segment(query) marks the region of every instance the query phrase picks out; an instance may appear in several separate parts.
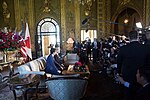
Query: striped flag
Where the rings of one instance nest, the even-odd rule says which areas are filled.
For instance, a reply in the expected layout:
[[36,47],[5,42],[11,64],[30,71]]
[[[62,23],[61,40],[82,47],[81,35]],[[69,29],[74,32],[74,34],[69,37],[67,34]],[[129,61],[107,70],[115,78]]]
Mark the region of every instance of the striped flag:
[[26,23],[25,37],[24,40],[25,46],[21,48],[21,51],[20,51],[22,55],[26,58],[27,61],[28,57],[31,59],[32,59],[31,45],[30,37],[28,24]]

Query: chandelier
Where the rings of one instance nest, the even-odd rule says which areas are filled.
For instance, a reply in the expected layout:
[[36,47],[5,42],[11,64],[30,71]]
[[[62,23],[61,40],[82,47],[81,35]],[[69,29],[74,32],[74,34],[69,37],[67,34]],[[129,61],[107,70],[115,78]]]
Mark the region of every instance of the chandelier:
[[[91,12],[91,8],[93,4],[94,1],[95,3],[95,0],[78,0],[78,3],[86,7],[85,10],[85,14],[86,16],[90,16]],[[76,0],[67,0],[70,2],[74,1]]]
[[79,3],[83,5],[88,5],[90,8],[92,6],[92,2],[96,1],[94,0],[78,0]]
[[86,16],[90,16],[91,14],[91,8],[93,4],[94,1],[95,3],[95,0],[78,0],[78,1],[81,5],[86,6],[86,8],[84,12],[84,13]]

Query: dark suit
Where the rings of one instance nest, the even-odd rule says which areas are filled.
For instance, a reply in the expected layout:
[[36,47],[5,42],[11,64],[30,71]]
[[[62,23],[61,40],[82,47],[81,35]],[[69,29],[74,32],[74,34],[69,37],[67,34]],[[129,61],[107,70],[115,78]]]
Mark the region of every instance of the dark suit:
[[88,56],[90,55],[90,61],[91,59],[91,42],[89,40],[86,44],[87,56],[88,59],[89,57]]
[[119,72],[121,72],[122,75],[124,80],[130,83],[136,82],[136,75],[138,67],[140,67],[140,66],[145,64],[149,64],[150,50],[150,48],[147,46],[143,45],[138,42],[132,42],[127,45],[120,48],[117,59],[117,65]]
[[48,73],[52,74],[56,74],[57,75],[62,73],[57,72],[60,70],[56,67],[55,62],[55,60],[53,56],[51,55],[53,54],[50,54],[47,59],[45,68],[45,72]]
[[150,55],[149,50],[150,52],[150,48],[148,46],[140,44],[139,42],[136,41],[132,42],[126,45],[121,47],[118,54],[117,60],[117,64],[118,72],[121,73],[124,80],[130,83],[129,90],[131,94],[131,91],[134,92],[138,89],[138,85],[135,84],[137,84],[136,79],[136,77],[137,69],[141,66],[145,64],[146,64],[150,63],[149,59]]
[[73,45],[74,51],[72,52],[79,54],[80,50],[80,43],[78,42],[74,42]]
[[139,90],[137,93],[136,99],[134,100],[150,100],[150,84],[146,85],[145,87],[143,87],[140,89]]
[[149,45],[150,47],[150,40],[146,40],[144,44],[147,45]]

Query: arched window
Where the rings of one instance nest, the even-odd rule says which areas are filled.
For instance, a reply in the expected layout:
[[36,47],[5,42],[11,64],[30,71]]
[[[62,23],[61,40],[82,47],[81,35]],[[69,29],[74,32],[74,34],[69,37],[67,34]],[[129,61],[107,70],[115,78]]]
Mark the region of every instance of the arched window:
[[59,26],[55,20],[51,18],[44,18],[46,19],[42,19],[38,24],[37,27],[36,42],[36,47],[35,47],[36,49],[36,53],[37,57],[44,56],[44,55],[48,55],[50,52],[50,48],[48,48],[50,44],[53,44],[55,47],[55,44],[60,44],[60,33]]

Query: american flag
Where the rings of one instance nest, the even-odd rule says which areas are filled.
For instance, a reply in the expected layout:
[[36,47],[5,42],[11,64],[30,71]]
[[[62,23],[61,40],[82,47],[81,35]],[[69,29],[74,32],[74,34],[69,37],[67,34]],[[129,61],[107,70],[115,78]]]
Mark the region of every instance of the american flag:
[[[24,39],[25,46],[22,47],[20,51],[20,52],[27,61],[29,56],[30,59],[32,59],[31,44],[29,31],[28,23],[26,23],[26,27]],[[23,31],[23,30],[22,29],[22,31]]]

